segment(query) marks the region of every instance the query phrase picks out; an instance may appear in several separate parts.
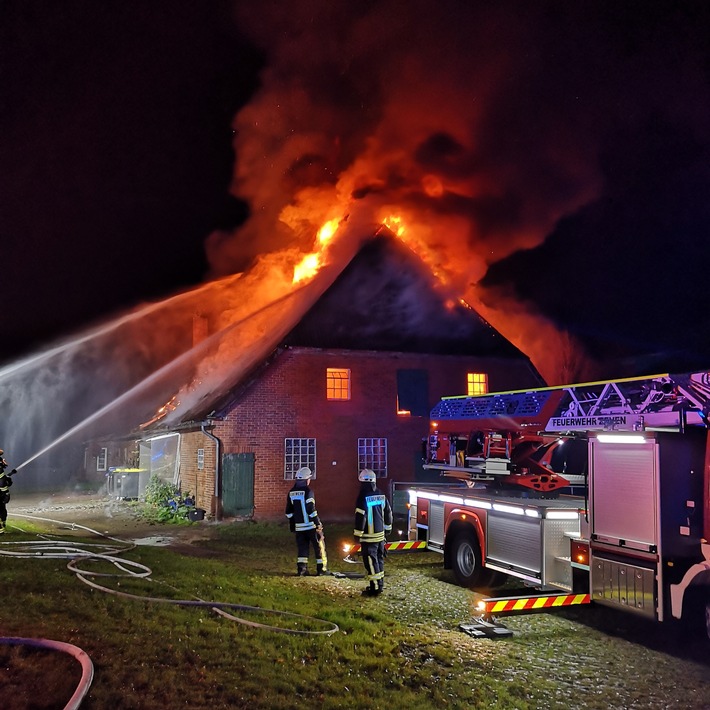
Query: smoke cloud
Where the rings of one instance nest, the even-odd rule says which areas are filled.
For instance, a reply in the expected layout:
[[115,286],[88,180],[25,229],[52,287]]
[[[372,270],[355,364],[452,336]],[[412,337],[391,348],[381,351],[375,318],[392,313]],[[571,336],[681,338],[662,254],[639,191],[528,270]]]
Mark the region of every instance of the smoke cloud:
[[[236,160],[233,191],[251,205],[251,219],[236,232],[212,234],[207,244],[210,263],[215,273],[228,273],[262,252],[292,244],[304,247],[324,220],[346,213],[363,223],[379,221],[392,212],[401,215],[407,228],[402,237],[444,278],[500,331],[529,355],[550,384],[589,372],[591,365],[572,336],[540,313],[512,282],[491,288],[485,278],[490,268],[521,252],[539,247],[563,221],[600,201],[629,202],[629,193],[606,194],[620,172],[633,172],[623,162],[634,134],[664,119],[687,135],[708,138],[708,102],[687,99],[707,95],[707,78],[699,61],[702,32],[684,9],[645,9],[643,15],[614,3],[519,2],[483,3],[419,0],[346,3],[308,0],[291,3],[236,4],[236,23],[267,55],[259,91],[234,120]],[[569,266],[559,286],[566,289],[585,256],[571,235]],[[537,280],[533,273],[516,276],[518,284]],[[561,361],[580,363],[572,373]],[[538,288],[552,292],[556,284],[548,282]],[[559,356],[572,348],[575,357]]]
[[[555,363],[548,353],[555,328],[520,302],[512,305],[485,293],[479,284],[489,265],[517,251],[541,244],[560,218],[592,200],[599,190],[594,134],[588,113],[589,95],[582,101],[558,82],[569,47],[558,57],[545,43],[558,40],[543,12],[515,3],[491,4],[391,0],[377,3],[271,2],[254,7],[238,6],[235,20],[268,55],[257,94],[236,117],[234,192],[251,205],[251,219],[234,233],[214,233],[207,242],[209,261],[215,273],[229,273],[259,253],[294,244],[305,250],[324,221],[347,213],[354,222],[376,223],[395,212],[407,227],[402,237],[448,282],[508,338],[530,355],[549,380],[554,378]],[[546,330],[545,347],[527,336],[519,321],[529,319]]]

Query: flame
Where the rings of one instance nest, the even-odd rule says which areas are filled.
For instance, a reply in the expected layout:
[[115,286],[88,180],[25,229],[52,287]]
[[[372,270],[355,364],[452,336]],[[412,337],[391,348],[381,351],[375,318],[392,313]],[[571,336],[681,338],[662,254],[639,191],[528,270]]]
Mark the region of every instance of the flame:
[[[347,214],[343,217],[336,217],[325,222],[318,230],[316,240],[321,248],[317,251],[306,254],[294,268],[293,279],[293,285],[314,277],[327,262],[326,254],[327,250],[332,244],[341,224],[347,220]],[[391,232],[414,250],[411,244],[403,238],[407,230],[403,217],[399,214],[387,214],[381,221],[381,225],[385,227]]]
[[395,214],[389,215],[383,219],[382,224],[389,229],[392,233],[401,238],[406,231],[404,222],[402,216],[401,215]]
[[164,418],[168,414],[176,410],[180,404],[176,394],[171,399],[158,409],[154,416],[148,421],[140,424],[140,428],[144,429],[154,423]]
[[337,230],[342,220],[337,218],[328,221],[321,227],[318,233],[318,240],[321,245],[325,246],[331,241]]
[[317,241],[321,247],[319,251],[306,254],[298,264],[294,267],[294,271],[292,283],[295,284],[305,280],[314,277],[325,263],[325,253],[326,249],[331,243],[340,225],[344,220],[344,218],[334,218],[324,223],[317,232]]
[[321,258],[319,253],[310,253],[305,256],[300,263],[294,267],[293,284],[297,283],[309,278],[315,276],[321,267]]

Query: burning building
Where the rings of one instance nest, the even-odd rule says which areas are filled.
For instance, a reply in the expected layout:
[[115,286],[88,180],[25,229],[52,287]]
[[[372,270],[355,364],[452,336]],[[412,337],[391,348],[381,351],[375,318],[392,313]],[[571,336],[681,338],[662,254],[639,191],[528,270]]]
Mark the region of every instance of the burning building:
[[[298,320],[284,319],[285,305],[263,311],[250,328],[251,336],[237,329],[220,339],[233,338],[231,344],[221,343],[213,366],[204,363],[194,380],[142,427],[140,434],[140,469],[178,483],[184,493],[195,494],[198,506],[218,517],[246,516],[258,519],[280,518],[294,472],[304,464],[313,470],[321,515],[331,519],[349,517],[356,493],[358,469],[368,467],[376,471],[386,489],[391,482],[422,480],[422,442],[427,434],[430,408],[441,396],[538,386],[544,382],[529,360],[465,303],[452,298],[427,268],[404,244],[386,233],[367,242],[323,290],[308,291],[300,305]],[[97,440],[90,463],[127,463],[113,457],[125,447]]]

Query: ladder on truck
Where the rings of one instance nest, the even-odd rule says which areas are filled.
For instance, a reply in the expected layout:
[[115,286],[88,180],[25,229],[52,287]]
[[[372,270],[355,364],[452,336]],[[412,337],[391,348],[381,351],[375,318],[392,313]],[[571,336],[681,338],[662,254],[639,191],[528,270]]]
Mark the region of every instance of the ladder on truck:
[[[707,425],[710,408],[710,372],[677,375],[665,374],[469,396],[444,397],[432,410],[429,452],[424,468],[439,471],[450,477],[483,482],[507,477],[523,468],[530,468],[529,481],[516,477],[521,485],[551,490],[565,484],[561,479],[539,482],[552,472],[538,466],[535,459],[529,455],[537,450],[530,442],[536,438],[539,447],[544,436],[552,443],[555,437],[583,435],[592,430],[603,431],[683,430],[686,425]],[[442,460],[436,450],[448,433],[449,446],[453,448],[457,433],[461,442],[476,432],[481,436],[480,452],[457,451]],[[583,476],[573,474],[567,479],[570,484],[583,484]]]
[[[497,422],[499,426],[506,420],[522,424],[531,423],[547,413],[554,414],[556,418],[571,418],[621,414],[637,416],[656,415],[666,412],[674,412],[677,425],[681,423],[679,415],[683,412],[707,413],[710,400],[710,373],[696,373],[689,375],[673,375],[665,374],[577,384],[479,395],[444,397],[431,412],[432,419],[443,421],[459,419]],[[550,420],[537,423],[547,424]]]

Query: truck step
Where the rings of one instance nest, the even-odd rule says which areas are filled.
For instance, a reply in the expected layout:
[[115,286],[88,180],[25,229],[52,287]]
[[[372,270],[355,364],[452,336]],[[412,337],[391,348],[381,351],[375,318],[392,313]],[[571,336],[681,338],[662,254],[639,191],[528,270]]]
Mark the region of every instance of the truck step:
[[512,636],[514,632],[503,625],[496,622],[487,621],[482,618],[476,618],[470,623],[460,624],[459,629],[465,633],[475,638],[500,638]]

